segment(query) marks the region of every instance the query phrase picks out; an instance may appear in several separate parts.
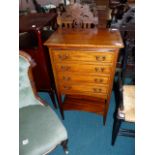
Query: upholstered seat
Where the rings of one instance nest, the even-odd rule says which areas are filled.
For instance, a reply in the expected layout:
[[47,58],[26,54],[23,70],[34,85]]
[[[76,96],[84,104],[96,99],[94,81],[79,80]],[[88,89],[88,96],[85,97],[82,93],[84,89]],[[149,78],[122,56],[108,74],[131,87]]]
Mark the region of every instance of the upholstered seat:
[[20,133],[19,131],[20,137],[19,141],[20,153],[22,155],[40,155],[52,150],[53,149],[59,144],[63,141],[67,139],[67,132],[66,130],[54,112],[50,107],[46,107],[39,105],[31,105],[33,106],[28,106],[20,109],[19,113],[20,121]]
[[[53,110],[37,95],[35,87],[35,84],[32,77],[31,70],[32,60],[30,56],[23,52],[20,52],[19,63],[19,151],[20,155],[40,155],[45,154],[54,149],[58,144],[62,144],[63,147],[65,151],[65,153],[68,153],[67,148],[67,132],[65,128]],[[28,78],[31,77],[30,79]]]

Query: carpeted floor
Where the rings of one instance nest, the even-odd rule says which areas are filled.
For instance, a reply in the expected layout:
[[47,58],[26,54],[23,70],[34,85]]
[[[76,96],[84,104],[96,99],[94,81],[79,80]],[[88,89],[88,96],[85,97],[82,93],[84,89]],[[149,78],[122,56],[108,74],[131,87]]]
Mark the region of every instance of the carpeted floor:
[[[102,121],[103,121],[101,116],[92,113],[76,111],[65,111],[65,119],[66,120],[62,121],[66,128],[68,132],[69,142],[68,144],[69,148],[69,155],[134,155],[135,153],[135,139],[133,138],[119,136],[116,141],[115,145],[111,147],[112,124],[113,126],[113,115],[115,107],[115,105],[114,94],[112,94],[106,125],[104,127]],[[47,101],[59,116],[61,119],[60,115],[59,110],[55,110],[47,93],[40,93],[40,96]],[[49,154],[52,155],[65,155],[61,146],[58,146],[54,151]],[[134,126],[130,124],[123,124],[124,127],[127,127],[134,128]]]

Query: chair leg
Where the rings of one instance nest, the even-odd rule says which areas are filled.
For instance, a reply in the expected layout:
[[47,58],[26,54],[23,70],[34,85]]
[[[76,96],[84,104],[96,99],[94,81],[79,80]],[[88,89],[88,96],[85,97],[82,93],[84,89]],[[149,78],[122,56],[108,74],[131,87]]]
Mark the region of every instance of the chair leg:
[[119,129],[121,125],[122,120],[121,120],[117,118],[115,118],[114,121],[112,135],[112,144],[113,146],[115,142],[119,131]]
[[130,129],[120,129],[119,134],[119,136],[126,136],[131,137],[135,137],[135,131]]
[[61,144],[66,155],[67,154],[69,153],[67,143],[68,145],[68,139],[64,141],[61,143]]
[[56,109],[57,109],[56,100],[55,102],[54,92],[53,91],[49,91],[49,94],[53,104]]

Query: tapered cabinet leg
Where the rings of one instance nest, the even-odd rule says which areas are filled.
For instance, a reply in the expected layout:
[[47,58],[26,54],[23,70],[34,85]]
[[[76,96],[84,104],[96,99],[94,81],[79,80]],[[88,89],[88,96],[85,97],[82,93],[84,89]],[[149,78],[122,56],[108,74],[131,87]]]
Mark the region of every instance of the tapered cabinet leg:
[[106,116],[103,116],[103,124],[105,127],[106,120]]
[[104,111],[103,118],[103,124],[105,127],[107,113],[108,109],[107,111],[108,107],[107,100],[106,98],[104,101],[104,103],[106,106],[106,111]]
[[61,144],[66,155],[67,154],[69,153],[67,143],[68,145],[68,139],[64,141],[61,143]]
[[64,112],[62,108],[60,106],[60,111],[63,121],[64,119]]
[[61,116],[64,121],[64,112],[62,107],[61,106],[62,104],[61,95],[56,93],[56,96],[58,100],[58,104]]
[[57,109],[56,100],[55,102],[54,92],[52,91],[50,91],[49,94],[53,104],[56,109]]
[[112,135],[112,144],[113,146],[115,142],[120,128],[122,120],[115,118],[114,121]]

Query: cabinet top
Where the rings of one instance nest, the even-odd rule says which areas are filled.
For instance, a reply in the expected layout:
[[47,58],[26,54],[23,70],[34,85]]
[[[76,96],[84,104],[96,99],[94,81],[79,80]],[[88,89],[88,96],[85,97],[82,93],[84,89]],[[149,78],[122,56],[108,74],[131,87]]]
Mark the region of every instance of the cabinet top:
[[49,38],[49,39],[43,44],[47,46],[62,47],[85,47],[104,48],[108,47],[115,48],[122,48],[123,46],[123,44],[121,36],[119,31],[115,29],[101,29],[97,28],[91,29],[71,29],[67,28],[69,29],[59,29],[52,34]]

